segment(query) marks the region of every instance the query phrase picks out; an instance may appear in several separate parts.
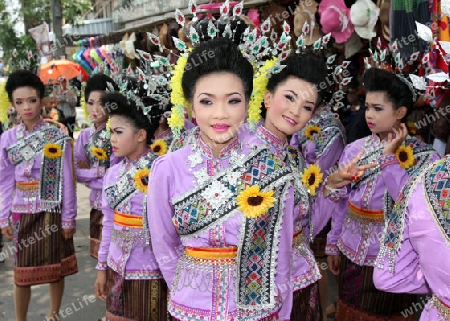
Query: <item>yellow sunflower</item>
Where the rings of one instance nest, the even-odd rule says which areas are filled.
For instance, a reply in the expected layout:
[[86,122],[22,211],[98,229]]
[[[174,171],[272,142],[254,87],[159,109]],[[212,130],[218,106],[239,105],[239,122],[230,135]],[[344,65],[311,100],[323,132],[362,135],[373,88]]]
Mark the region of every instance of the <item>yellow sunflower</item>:
[[54,159],[58,158],[62,156],[62,151],[61,147],[57,144],[49,143],[44,146],[44,156],[47,158]]
[[152,151],[160,156],[164,155],[167,153],[168,147],[166,140],[160,139],[156,141],[151,145],[151,147]]
[[92,150],[91,151],[96,158],[101,161],[104,160],[108,160],[108,158],[107,151],[104,149],[94,147],[90,149]]
[[237,204],[246,217],[251,218],[256,218],[267,213],[269,209],[273,207],[276,199],[273,197],[274,191],[261,192],[258,185],[253,185],[245,188],[245,190],[241,191],[237,197]]
[[143,168],[136,172],[135,176],[134,177],[134,182],[135,186],[139,191],[143,193],[147,193],[148,187],[148,182],[150,173],[150,169],[146,168]]
[[322,181],[323,177],[323,175],[319,166],[315,164],[311,164],[308,168],[305,169],[303,174],[302,175],[302,180],[303,184],[305,184],[309,191],[311,195],[315,196],[316,187],[317,189],[320,185]]
[[406,169],[409,168],[414,165],[415,160],[413,151],[411,147],[403,145],[398,148],[396,152],[396,156],[399,162],[401,167]]
[[319,127],[312,125],[310,125],[306,127],[305,131],[305,135],[308,139],[313,140],[314,138],[314,134],[319,134],[321,133],[321,129]]

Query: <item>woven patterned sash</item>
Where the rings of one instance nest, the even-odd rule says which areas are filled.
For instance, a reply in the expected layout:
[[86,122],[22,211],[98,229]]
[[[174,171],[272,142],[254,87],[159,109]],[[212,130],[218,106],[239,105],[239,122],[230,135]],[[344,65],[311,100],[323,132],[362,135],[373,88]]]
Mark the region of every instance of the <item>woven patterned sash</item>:
[[[23,133],[18,131],[18,139],[16,143],[12,145],[7,149],[8,153],[8,157],[12,164],[16,166],[24,162],[34,159],[38,154],[42,154],[42,159],[40,171],[40,205],[42,209],[49,211],[59,211],[62,199],[62,189],[64,168],[63,168],[65,152],[67,141],[71,141],[70,137],[56,127],[43,123],[40,129],[23,138]],[[44,149],[47,144],[53,144],[58,145],[61,150],[61,155],[57,157],[45,157]],[[72,164],[73,162],[73,148],[72,150]]]
[[[183,237],[191,237],[197,235],[227,219],[230,214],[237,209],[236,196],[247,186],[258,185],[261,190],[273,190],[276,201],[273,207],[265,214],[257,218],[245,218],[240,230],[241,234],[238,250],[237,276],[236,291],[238,309],[251,310],[271,309],[275,307],[275,296],[276,292],[275,275],[277,260],[278,240],[282,222],[284,203],[287,191],[292,179],[291,170],[280,158],[271,153],[269,149],[263,148],[255,151],[249,155],[243,164],[232,166],[221,174],[212,178],[192,192],[186,194],[172,202],[175,209],[173,221],[178,233]],[[239,180],[230,179],[239,173]],[[217,195],[215,200],[211,202],[213,195]]]

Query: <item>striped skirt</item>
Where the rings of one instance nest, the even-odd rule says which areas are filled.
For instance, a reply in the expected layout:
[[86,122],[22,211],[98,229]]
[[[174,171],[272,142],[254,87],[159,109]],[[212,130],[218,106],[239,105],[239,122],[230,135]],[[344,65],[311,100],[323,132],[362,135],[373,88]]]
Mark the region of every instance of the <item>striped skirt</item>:
[[106,309],[107,307],[106,318],[109,321],[164,321],[168,320],[167,305],[167,285],[163,279],[153,280],[126,280],[112,269],[108,268],[107,273],[107,292]]
[[320,303],[318,282],[312,284],[305,288],[298,290],[293,293],[293,307],[291,313],[290,320],[299,321],[322,321],[322,313]]
[[367,266],[360,266],[352,262],[342,254],[341,259],[339,281],[339,299],[337,305],[335,316],[335,320],[340,321],[351,321],[362,320],[366,321],[397,320],[407,321],[415,319],[413,315],[405,318],[401,313],[410,308],[418,299],[417,295],[405,294],[398,294],[380,291],[374,286],[373,279],[373,274],[374,268]]
[[39,284],[49,283],[58,281],[66,276],[74,274],[78,272],[77,262],[75,254],[73,239],[65,240],[62,234],[61,213],[42,212],[37,214],[12,213],[13,231],[14,248],[9,250],[15,251],[14,281],[17,286],[29,286]]
[[98,252],[101,240],[102,230],[102,226],[103,214],[100,210],[96,209],[91,209],[90,214],[90,254],[93,258],[98,259]]

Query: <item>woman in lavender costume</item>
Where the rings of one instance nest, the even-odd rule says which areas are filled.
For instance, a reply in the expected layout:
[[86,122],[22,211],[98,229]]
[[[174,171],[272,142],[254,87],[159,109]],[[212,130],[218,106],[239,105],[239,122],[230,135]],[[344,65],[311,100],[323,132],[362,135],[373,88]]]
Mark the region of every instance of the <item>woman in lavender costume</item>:
[[45,90],[44,85],[38,76],[27,70],[19,70],[12,73],[8,78],[6,85],[9,101],[21,117],[21,123],[2,134],[0,145],[0,196],[1,200],[0,225],[2,233],[6,238],[14,240],[14,282],[15,320],[26,321],[32,285],[49,283],[50,305],[49,319],[57,319],[64,291],[64,276],[75,274],[78,270],[73,241],[76,225],[77,204],[76,198],[73,151],[73,141],[66,133],[44,121],[41,116],[42,100]]
[[[336,314],[336,320],[349,320],[353,318],[360,318],[365,320],[404,319],[400,312],[411,305],[415,297],[407,294],[393,294],[379,291],[375,288],[372,278],[375,260],[379,252],[385,217],[391,213],[393,201],[398,197],[400,191],[414,171],[428,163],[439,158],[437,154],[431,147],[416,139],[408,136],[407,128],[403,122],[414,101],[415,92],[410,81],[401,74],[395,74],[383,69],[371,68],[364,73],[364,81],[366,96],[366,119],[372,135],[354,142],[345,148],[339,163],[341,169],[329,176],[323,195],[332,197],[336,202],[332,218],[332,228],[328,235],[326,250],[330,269],[335,275],[339,274],[339,297]],[[363,175],[349,169],[353,166],[374,164]],[[350,161],[358,154],[361,158],[356,162]],[[326,208],[322,215],[327,216]],[[407,320],[414,318],[410,315]]]
[[[190,54],[182,78],[182,94],[188,100],[198,125],[189,145],[160,158],[153,167],[149,185],[149,223],[155,255],[170,290],[169,313],[178,320],[289,320],[292,303],[292,292],[289,288],[293,225],[293,190],[291,182],[292,176],[285,163],[267,148],[249,145],[239,140],[237,133],[244,120],[252,88],[253,72],[252,66],[243,56],[235,44],[227,38],[220,38],[199,44]],[[200,64],[192,63],[205,51],[212,57]]]
[[106,319],[114,321],[133,320],[137,321],[160,320],[167,320],[167,287],[163,279],[154,255],[146,218],[147,204],[147,189],[149,173],[155,161],[159,156],[150,149],[149,145],[156,129],[151,123],[149,114],[144,114],[142,109],[138,107],[133,97],[129,101],[119,93],[108,93],[101,97],[102,106],[116,106],[110,110],[111,124],[111,139],[112,150],[116,157],[125,157],[122,161],[107,170],[104,178],[102,200],[103,223],[102,238],[98,254],[97,277],[95,284],[95,292],[98,298],[106,301]]
[[404,310],[404,315],[410,314],[417,306],[424,307],[420,321],[441,321],[450,320],[450,248],[449,190],[450,186],[450,158],[448,154],[445,158],[425,167],[407,183],[396,203],[393,212],[388,218],[385,227],[385,236],[377,261],[377,267],[374,272],[374,285],[381,290],[398,293],[409,293],[432,294],[416,305]]

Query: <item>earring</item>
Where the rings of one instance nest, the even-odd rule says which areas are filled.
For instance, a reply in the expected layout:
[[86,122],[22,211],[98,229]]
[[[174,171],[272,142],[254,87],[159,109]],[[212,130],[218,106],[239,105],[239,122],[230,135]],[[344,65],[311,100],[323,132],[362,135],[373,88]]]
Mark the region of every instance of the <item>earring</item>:
[[268,110],[269,106],[266,102],[264,105],[266,110],[267,108]]

